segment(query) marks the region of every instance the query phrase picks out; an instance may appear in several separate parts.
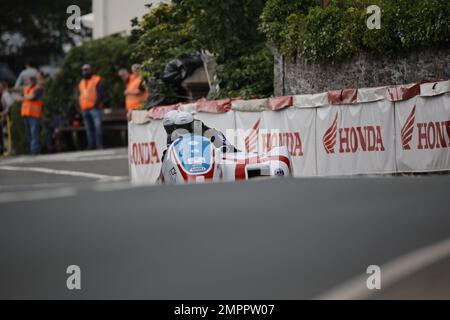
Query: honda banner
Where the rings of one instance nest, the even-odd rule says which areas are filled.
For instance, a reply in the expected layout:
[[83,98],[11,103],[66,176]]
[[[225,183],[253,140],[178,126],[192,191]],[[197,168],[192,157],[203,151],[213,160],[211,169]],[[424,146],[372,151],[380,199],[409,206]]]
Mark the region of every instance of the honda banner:
[[148,111],[134,111],[133,121],[129,123],[129,163],[132,182],[153,183],[157,181],[160,171],[162,154],[166,147],[166,134],[160,120],[167,111],[177,109],[191,112],[208,126],[224,133],[227,139],[241,151],[248,152],[266,153],[279,146],[286,146],[290,154],[292,174],[296,177],[394,173],[399,172],[420,172],[450,170],[450,81],[362,89],[344,89],[320,94],[266,99],[242,100],[225,100],[190,104],[159,107]]
[[317,164],[318,176],[325,176],[382,173],[395,173],[394,112],[394,104],[386,99],[372,102],[350,105],[331,105],[317,109],[316,134]]
[[129,165],[131,181],[135,183],[140,183],[147,184],[156,182],[159,176],[161,167],[161,160],[162,154],[166,147],[166,143],[167,139],[165,131],[160,120],[156,120],[142,124],[129,122],[128,127],[129,151]]
[[446,170],[450,170],[450,93],[433,96],[416,96],[408,100],[396,102],[396,132],[397,168],[399,172],[416,172]]
[[294,176],[316,176],[315,143],[315,109],[288,108],[280,111],[248,112],[236,112],[237,135],[238,149],[248,152],[268,153],[273,147],[286,146],[290,154],[291,158],[292,171]]

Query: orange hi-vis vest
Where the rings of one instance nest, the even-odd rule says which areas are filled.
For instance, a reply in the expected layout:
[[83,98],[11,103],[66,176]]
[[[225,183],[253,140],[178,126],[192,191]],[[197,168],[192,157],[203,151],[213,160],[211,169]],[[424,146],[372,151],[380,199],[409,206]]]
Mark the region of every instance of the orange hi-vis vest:
[[[42,113],[43,103],[42,98],[38,98],[40,99],[34,100],[24,99],[22,103],[21,110],[21,116],[24,117],[31,117],[40,118]],[[40,85],[38,84],[33,85],[35,86],[25,86],[23,90],[24,96],[26,96],[33,95],[36,91],[41,89]]]
[[[148,95],[147,91],[141,93],[137,94],[130,94],[126,95],[125,104],[127,110],[138,109],[142,108],[142,104],[147,100]],[[127,91],[134,91],[139,90],[140,86],[142,80],[140,76],[130,75],[129,81],[128,82],[126,88]]]
[[96,75],[92,75],[91,79],[85,80],[87,79],[82,79],[79,84],[79,102],[81,110],[88,110],[94,108],[96,103],[97,95],[97,84],[102,80],[100,76]]

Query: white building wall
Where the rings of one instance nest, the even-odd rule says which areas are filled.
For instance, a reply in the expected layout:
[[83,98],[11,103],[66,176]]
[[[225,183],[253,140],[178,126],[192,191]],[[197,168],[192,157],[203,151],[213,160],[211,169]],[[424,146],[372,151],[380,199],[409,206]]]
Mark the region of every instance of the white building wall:
[[144,5],[152,3],[155,6],[161,3],[170,3],[170,0],[93,0],[93,12],[94,16],[93,27],[93,38],[95,39],[104,37],[112,34],[125,32],[129,33],[131,29],[131,20],[135,17],[141,18],[148,12],[148,8]]

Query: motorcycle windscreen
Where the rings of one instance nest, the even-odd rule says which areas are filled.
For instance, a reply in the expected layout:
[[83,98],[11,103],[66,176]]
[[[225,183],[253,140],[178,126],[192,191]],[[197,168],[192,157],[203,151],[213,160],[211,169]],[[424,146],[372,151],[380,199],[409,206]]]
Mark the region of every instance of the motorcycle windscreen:
[[211,142],[207,139],[201,136],[193,136],[184,136],[177,140],[174,144],[174,149],[178,159],[179,163],[186,172],[193,175],[199,174],[203,174],[207,172],[211,169],[212,163],[212,151]]

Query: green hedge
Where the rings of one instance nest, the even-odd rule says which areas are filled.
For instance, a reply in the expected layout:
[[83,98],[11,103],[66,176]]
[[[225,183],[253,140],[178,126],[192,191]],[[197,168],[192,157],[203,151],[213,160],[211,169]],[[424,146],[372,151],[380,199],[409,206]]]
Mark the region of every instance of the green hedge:
[[25,125],[22,118],[20,114],[21,108],[21,103],[15,102],[13,106],[10,113],[11,121],[11,137],[12,141],[11,141],[14,154],[23,154],[29,152],[29,144],[26,135]]
[[[450,1],[446,0],[369,0],[330,0],[329,7],[323,8],[320,1],[306,0],[267,0],[261,19],[260,29],[265,33],[267,37],[284,55],[293,57],[300,56],[307,60],[340,61],[350,57],[360,52],[387,55],[398,55],[415,48],[437,46],[448,46],[450,42]],[[381,9],[381,29],[367,29],[366,22],[368,16],[366,10],[369,5],[378,5]]]
[[269,48],[264,44],[254,53],[242,56],[237,59],[231,59],[218,66],[217,73],[219,77],[219,83],[221,90],[217,95],[208,97],[213,99],[217,98],[236,97],[250,98],[254,96],[258,96],[263,97],[271,95],[273,91],[273,79],[274,75],[273,68],[273,57]]

